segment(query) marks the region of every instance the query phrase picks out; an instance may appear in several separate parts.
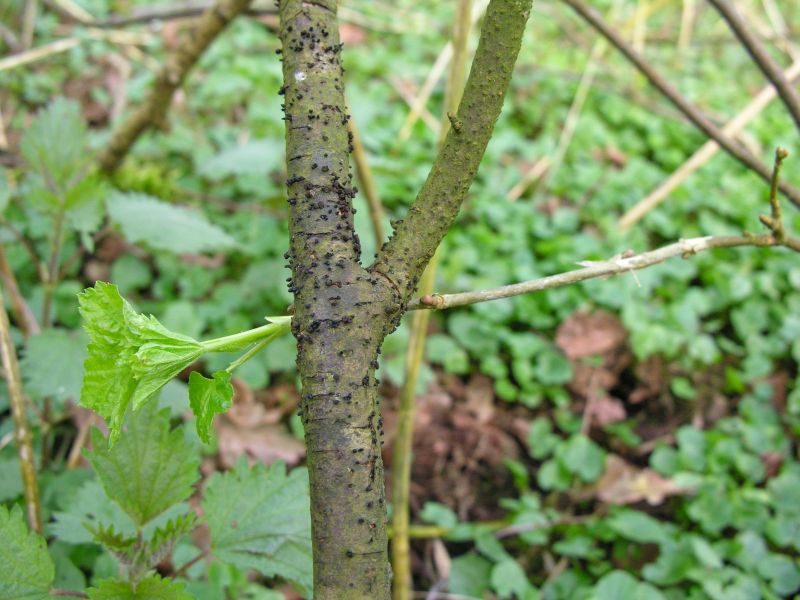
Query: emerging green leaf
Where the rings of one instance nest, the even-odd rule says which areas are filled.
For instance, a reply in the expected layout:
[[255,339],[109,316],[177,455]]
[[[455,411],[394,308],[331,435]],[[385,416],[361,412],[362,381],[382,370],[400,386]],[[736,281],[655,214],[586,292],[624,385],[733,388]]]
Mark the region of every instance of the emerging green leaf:
[[275,463],[267,471],[261,463],[249,469],[243,461],[226,474],[215,474],[210,480],[204,493],[203,510],[208,520],[212,543],[212,550],[217,557],[238,567],[255,569],[267,577],[280,576],[294,584],[307,597],[311,597],[312,579],[308,478],[306,469],[295,469],[287,477],[285,464]]
[[231,406],[233,394],[233,388],[230,382],[231,374],[226,371],[219,371],[215,372],[212,379],[208,379],[198,372],[193,370],[189,378],[189,396],[191,409],[196,416],[196,424],[198,435],[204,443],[210,443],[210,434],[214,416],[225,411]]
[[46,542],[42,537],[28,530],[23,520],[22,510],[17,506],[10,510],[0,504],[0,569],[0,597],[4,600],[36,600],[48,598],[50,588],[55,576],[55,568],[47,550]]
[[154,249],[180,253],[195,253],[233,248],[237,246],[236,241],[220,228],[208,222],[202,214],[183,207],[175,206],[142,193],[115,193],[108,200],[107,204],[111,220],[119,227],[126,239],[133,243],[141,242]]
[[79,294],[80,311],[84,321],[84,327],[89,336],[88,355],[84,365],[84,379],[81,394],[81,404],[95,411],[108,421],[110,442],[115,442],[119,435],[125,414],[131,404],[135,410],[152,397],[161,387],[202,354],[201,344],[191,338],[168,331],[154,318],[139,314],[122,298],[114,285],[98,281],[95,286]]
[[199,477],[198,470],[199,461],[196,450],[186,441],[180,429],[170,431],[168,410],[158,410],[154,403],[136,413],[130,421],[126,435],[113,448],[109,448],[99,430],[92,430],[93,449],[88,456],[108,496],[117,502],[132,519],[137,526],[141,527],[173,505],[186,499],[192,492],[192,487]]
[[130,583],[109,579],[101,581],[97,586],[87,590],[88,597],[92,600],[192,600],[191,596],[184,590],[183,584],[169,579],[164,579],[157,575],[151,575],[137,584],[134,588]]

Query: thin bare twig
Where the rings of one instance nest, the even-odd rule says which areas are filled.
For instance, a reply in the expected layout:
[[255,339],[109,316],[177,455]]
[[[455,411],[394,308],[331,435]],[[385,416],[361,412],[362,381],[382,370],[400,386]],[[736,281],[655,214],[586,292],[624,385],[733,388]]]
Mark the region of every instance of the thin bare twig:
[[351,118],[347,123],[349,132],[352,136],[353,156],[356,174],[361,189],[366,200],[375,240],[376,248],[381,246],[385,239],[384,224],[384,212],[377,188],[360,132],[355,119]]
[[20,42],[23,50],[29,49],[32,45],[38,9],[38,0],[25,0],[22,17],[22,30]]
[[115,129],[107,145],[100,154],[98,160],[102,169],[109,173],[115,171],[140,135],[147,129],[163,122],[175,92],[182,83],[190,70],[205,50],[228,24],[248,7],[252,0],[219,0],[206,11],[197,23],[191,35],[186,37],[169,57],[158,75],[151,91],[145,102]]
[[[771,170],[743,146],[723,133],[701,110],[683,97],[678,90],[662,76],[609,25],[596,10],[586,5],[580,0],[562,0],[602,35],[608,39],[643,75],[699,129],[709,137],[715,140],[725,151],[762,177],[767,183],[771,182]],[[800,191],[783,181],[779,183],[781,192],[800,208]]]
[[630,251],[603,261],[584,261],[577,263],[585,268],[515,284],[481,291],[452,294],[429,294],[409,303],[408,310],[431,309],[445,309],[515,296],[569,285],[590,279],[627,273],[654,265],[678,256],[687,258],[700,252],[714,249],[747,246],[766,247],[783,246],[800,253],[800,239],[788,236],[785,231],[777,192],[781,167],[788,153],[784,148],[777,148],[771,177],[769,198],[771,216],[761,215],[759,220],[770,229],[771,234],[757,235],[746,233],[741,236],[709,236],[682,240],[655,250],[636,255]]
[[[713,140],[709,140],[655,189],[631,208],[620,218],[619,225],[624,230],[629,228],[640,220],[663,201],[678,186],[713,157],[720,148],[719,144]],[[773,85],[768,85],[740,112],[724,126],[723,131],[728,135],[734,138],[754,118],[777,97],[777,93]],[[786,72],[786,77],[792,82],[800,76],[800,61],[793,64]]]
[[89,598],[88,594],[80,591],[67,590],[63,589],[51,589],[49,593],[50,596],[59,597],[68,597],[85,598]]
[[[394,445],[392,478],[393,494],[393,513],[392,564],[394,572],[393,593],[394,600],[410,600],[412,596],[412,582],[409,536],[409,507],[411,468],[413,456],[413,444],[416,391],[425,349],[430,313],[424,311],[413,315],[405,363],[404,381],[401,389],[397,419],[397,429]],[[443,144],[450,126],[450,116],[456,114],[463,94],[468,52],[469,35],[472,22],[473,0],[459,0],[453,29],[452,46],[453,58],[445,92],[445,107],[439,138],[439,145]],[[422,275],[419,285],[420,294],[429,294],[433,291],[441,248],[438,248]]]
[[17,446],[24,492],[26,511],[29,525],[32,530],[41,533],[43,529],[39,496],[39,491],[34,458],[31,432],[27,417],[27,401],[24,395],[18,360],[15,347],[11,338],[9,318],[6,312],[2,289],[0,287],[0,351],[11,407],[14,429],[14,436]]
[[792,116],[800,131],[800,95],[785,76],[780,66],[775,62],[744,20],[730,0],[708,0],[727,22],[733,32],[769,81],[774,85],[780,97]]
[[0,72],[7,70],[13,69],[74,48],[80,44],[82,40],[73,37],[60,40],[23,52],[9,56],[0,60]]
[[40,327],[32,310],[22,295],[19,289],[16,278],[8,262],[4,247],[0,243],[0,278],[8,293],[15,320],[24,337],[27,338],[40,332]]

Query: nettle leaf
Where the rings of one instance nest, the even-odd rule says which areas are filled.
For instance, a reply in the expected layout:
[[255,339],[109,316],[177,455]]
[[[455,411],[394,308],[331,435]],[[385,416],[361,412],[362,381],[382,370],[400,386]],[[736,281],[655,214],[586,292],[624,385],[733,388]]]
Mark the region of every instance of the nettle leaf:
[[39,535],[28,530],[23,518],[22,510],[17,506],[9,510],[0,504],[0,578],[0,597],[4,600],[36,600],[49,598],[49,591],[55,576],[55,567],[48,553],[45,540]]
[[236,248],[237,242],[224,231],[211,223],[200,213],[187,208],[173,205],[141,193],[122,193],[116,192],[108,199],[107,204],[110,218],[119,228],[128,241],[135,243],[143,243],[156,250],[164,250],[176,253],[196,253]]
[[48,329],[37,335],[30,338],[20,365],[25,384],[26,391],[32,396],[39,399],[49,397],[59,402],[69,399],[77,400],[80,396],[83,374],[83,364],[86,357],[86,336],[81,332],[70,332],[58,329]]
[[192,600],[191,596],[185,591],[182,583],[161,577],[157,575],[151,575],[136,584],[135,589],[131,583],[110,579],[102,580],[98,585],[87,590],[88,597],[92,600]]
[[152,537],[146,546],[146,553],[148,556],[148,568],[154,567],[171,555],[176,543],[183,537],[191,532],[197,523],[196,515],[192,512],[170,520],[163,526],[156,529]]
[[41,111],[23,134],[20,147],[23,156],[34,170],[56,187],[67,185],[74,178],[93,160],[92,154],[86,151],[88,143],[87,128],[80,114],[80,108],[77,102],[58,97]]
[[74,544],[90,543],[96,540],[91,530],[99,530],[113,525],[115,530],[126,537],[131,537],[135,535],[135,527],[129,518],[116,503],[110,502],[100,483],[95,480],[85,482],[79,489],[65,510],[54,513],[54,522],[48,526],[48,533],[67,543]]
[[140,528],[172,506],[186,499],[192,493],[194,484],[199,478],[198,468],[199,460],[196,450],[185,439],[181,429],[170,431],[169,410],[158,410],[157,405],[153,404],[135,414],[130,421],[125,435],[113,448],[109,448],[99,430],[92,430],[93,450],[87,454],[109,498],[117,502]]
[[261,175],[265,177],[272,171],[283,167],[285,152],[285,143],[277,138],[252,139],[242,145],[232,147],[224,150],[217,155],[203,163],[198,170],[199,174],[213,181],[218,181],[233,175]]
[[191,408],[196,417],[196,424],[198,435],[204,443],[209,443],[213,419],[215,415],[225,412],[231,405],[234,391],[230,382],[231,374],[226,371],[219,371],[215,372],[212,379],[208,379],[198,372],[193,370],[189,378],[189,398]]
[[89,336],[88,355],[84,364],[84,377],[80,400],[82,405],[95,411],[107,420],[110,432],[109,441],[113,444],[119,436],[123,420],[129,406],[137,409],[150,399],[171,379],[203,353],[200,343],[191,338],[167,330],[154,317],[138,314],[120,295],[116,286],[98,281],[94,286],[79,294],[80,311],[84,321],[84,327]]
[[235,469],[223,474],[217,473],[210,479],[205,491],[202,505],[209,524],[212,551],[219,559],[243,569],[255,569],[267,577],[280,576],[294,584],[306,597],[311,597],[312,577],[308,476],[305,469],[295,469],[287,476],[285,464],[275,463],[267,470],[261,463],[249,469],[244,462],[239,462]]

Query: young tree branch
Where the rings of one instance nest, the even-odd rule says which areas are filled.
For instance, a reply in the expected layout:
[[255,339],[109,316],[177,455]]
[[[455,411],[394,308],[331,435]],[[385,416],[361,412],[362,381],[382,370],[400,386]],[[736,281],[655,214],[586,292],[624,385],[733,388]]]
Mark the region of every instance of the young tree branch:
[[529,281],[481,291],[452,294],[429,294],[408,304],[408,310],[431,309],[445,309],[515,296],[569,285],[590,279],[628,273],[657,264],[677,256],[686,258],[707,250],[745,246],[783,246],[800,253],[800,239],[788,236],[785,230],[778,194],[781,167],[789,152],[779,147],[776,151],[770,186],[769,199],[771,216],[762,215],[758,218],[772,233],[758,236],[746,233],[741,236],[709,236],[682,240],[655,250],[639,254],[629,251],[604,261],[583,261],[579,263],[585,268]]
[[720,248],[727,248],[743,246],[772,246],[783,245],[800,252],[800,240],[788,239],[780,244],[774,235],[743,235],[741,236],[710,236],[685,239],[652,251],[639,254],[625,253],[603,261],[585,261],[579,262],[584,268],[510,285],[478,291],[449,294],[431,294],[409,303],[408,310],[432,309],[440,310],[463,306],[571,285],[585,280],[623,274],[655,265],[675,257],[687,258],[700,252]]
[[162,123],[176,91],[182,84],[187,74],[205,50],[228,24],[248,7],[252,0],[218,0],[203,15],[197,23],[191,34],[184,38],[176,49],[169,57],[159,73],[145,102],[114,130],[110,140],[99,156],[100,168],[108,173],[115,171],[139,136],[148,128]]
[[766,77],[774,86],[783,102],[789,111],[800,132],[800,96],[783,72],[781,68],[772,58],[730,0],[708,0],[727,22],[733,32],[751,56],[754,61]]
[[[655,70],[652,65],[648,62],[608,24],[596,10],[586,5],[580,0],[562,0],[567,4],[619,50],[639,71],[699,129],[710,138],[715,140],[723,149],[747,167],[755,172],[767,182],[771,182],[771,171],[766,165],[740,144],[729,137],[718,127],[697,107],[684,98],[679,91]],[[780,191],[797,206],[800,207],[800,190],[784,182],[780,182]]]
[[23,485],[27,517],[30,529],[39,533],[43,532],[38,483],[34,458],[31,432],[27,417],[27,401],[24,395],[18,361],[15,347],[11,337],[9,320],[7,315],[1,285],[0,288],[0,353],[8,391],[14,427],[14,438],[17,446]]
[[453,222],[474,178],[500,112],[515,62],[521,46],[522,37],[533,0],[493,0],[487,9],[478,47],[457,115],[452,117],[452,126],[428,176],[415,201],[387,244],[382,248],[371,269],[392,281],[404,301],[410,297],[423,270]]

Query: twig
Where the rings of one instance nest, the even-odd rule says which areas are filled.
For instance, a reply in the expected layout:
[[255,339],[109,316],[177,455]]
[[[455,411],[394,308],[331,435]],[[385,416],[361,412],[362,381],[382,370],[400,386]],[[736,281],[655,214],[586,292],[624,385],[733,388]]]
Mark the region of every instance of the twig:
[[696,15],[696,0],[683,0],[679,35],[677,45],[678,52],[680,56],[684,56],[690,46],[693,28]]
[[385,240],[384,223],[384,212],[367,156],[361,135],[355,119],[351,118],[348,122],[348,130],[352,136],[353,154],[356,174],[361,189],[366,200],[375,240],[375,248],[380,247]]
[[[479,291],[450,294],[437,294],[429,295],[409,303],[408,310],[431,309],[444,309],[463,306],[561,287],[590,279],[627,273],[654,265],[678,256],[684,257],[716,248],[726,248],[744,246],[774,246],[779,245],[774,237],[770,235],[758,236],[710,236],[686,239],[646,253],[615,257],[605,261],[594,262],[585,268],[511,285]],[[588,260],[578,264],[588,264]]]
[[751,31],[740,14],[729,0],[708,0],[727,22],[731,29],[769,81],[774,85],[780,97],[792,116],[800,131],[800,95],[785,76],[780,66],[775,62],[761,43]]
[[380,251],[370,270],[387,279],[400,294],[401,303],[411,296],[420,276],[456,217],[473,181],[501,110],[516,59],[521,46],[524,29],[532,7],[532,0],[492,0],[487,9],[478,46],[457,114],[451,118],[454,124],[447,135],[426,180],[402,222],[397,225],[393,236]]
[[[627,211],[621,218],[619,222],[620,227],[624,230],[629,228],[640,220],[663,201],[671,192],[715,155],[720,148],[719,144],[713,140],[709,140],[652,192]],[[776,98],[777,93],[773,85],[768,85],[740,112],[724,126],[723,132],[732,137],[737,134],[770,103]],[[800,60],[791,66],[786,72],[786,77],[792,82],[800,76]]]
[[2,23],[0,23],[0,36],[8,47],[9,50],[14,54],[19,52],[22,50],[21,45],[19,41],[14,32]]
[[584,268],[525,282],[482,291],[453,294],[430,294],[409,303],[408,310],[452,308],[570,285],[585,280],[631,272],[651,266],[677,256],[687,258],[699,252],[720,248],[747,246],[765,247],[783,246],[800,253],[800,239],[790,237],[786,234],[782,219],[780,204],[777,194],[781,166],[788,154],[784,148],[777,148],[774,166],[771,178],[769,200],[772,216],[760,215],[759,220],[771,230],[771,234],[757,236],[747,233],[741,236],[710,236],[682,240],[655,250],[637,255],[630,251],[603,261],[585,261],[579,262]]
[[[436,85],[443,74],[449,62],[453,57],[454,49],[452,40],[450,40],[440,52],[423,85],[411,105],[411,111],[407,117],[400,131],[399,138],[401,141],[406,139],[410,136],[413,126],[420,117]],[[482,15],[486,7],[485,3],[481,4],[471,17],[471,23],[475,23]]]
[[186,37],[169,57],[158,75],[151,91],[144,103],[115,129],[107,145],[100,154],[99,161],[101,168],[108,173],[115,171],[138,137],[149,127],[162,123],[175,92],[204,51],[227,25],[249,5],[252,0],[219,0],[205,12],[196,25],[191,35]]
[[95,19],[92,14],[87,11],[81,6],[72,0],[45,0],[45,4],[52,10],[68,18],[81,24],[95,24]]
[[80,591],[67,590],[63,589],[50,589],[49,596],[64,597],[89,598],[88,594]]
[[19,289],[16,278],[8,262],[4,247],[0,243],[0,277],[5,288],[7,289],[13,313],[18,326],[24,337],[27,338],[40,332],[40,327],[32,310],[22,295]]
[[23,50],[29,49],[32,45],[38,9],[38,0],[25,0],[22,17],[22,32],[20,41]]
[[[689,102],[611,27],[604,20],[596,10],[587,6],[580,0],[563,0],[628,58],[635,67],[700,130],[718,143],[725,151],[762,177],[767,182],[771,182],[771,171],[768,167],[745,148],[725,134],[698,108]],[[785,182],[780,182],[780,189],[794,204],[800,207],[800,191]]]
[[[410,555],[409,530],[410,512],[409,505],[416,391],[420,370],[423,360],[430,314],[427,310],[413,315],[411,322],[410,333],[406,356],[404,379],[400,394],[397,418],[397,430],[394,444],[392,478],[393,502],[392,524],[394,535],[392,539],[393,595],[394,600],[411,600],[413,586]],[[439,146],[443,145],[447,132],[451,126],[450,119],[457,111],[463,94],[472,11],[472,0],[459,0],[452,37],[453,58],[445,92],[445,108],[440,133]],[[419,285],[420,294],[429,294],[433,291],[441,248],[439,248],[425,269]]]
[[[414,95],[416,89],[412,82],[399,77],[389,77],[389,82],[395,90],[409,107],[413,109],[418,97]],[[423,106],[419,116],[430,130],[438,136],[439,131],[439,122],[427,108]]]
[[0,60],[0,72],[16,68],[71,49],[77,46],[81,43],[80,39],[74,37],[60,40],[18,54],[12,55]]
[[27,417],[27,403],[23,391],[18,361],[15,347],[11,338],[8,316],[6,312],[2,289],[0,287],[0,350],[11,407],[14,429],[14,435],[18,450],[28,522],[31,530],[42,533],[42,523],[39,493],[32,443],[32,436]]

